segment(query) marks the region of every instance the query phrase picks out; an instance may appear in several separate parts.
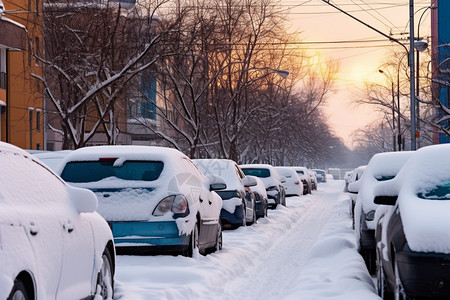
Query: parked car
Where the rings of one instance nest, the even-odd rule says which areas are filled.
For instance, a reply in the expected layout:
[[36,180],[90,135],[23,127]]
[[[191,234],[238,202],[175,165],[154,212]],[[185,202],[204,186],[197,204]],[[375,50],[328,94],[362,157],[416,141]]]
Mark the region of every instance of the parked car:
[[308,171],[310,178],[311,182],[311,186],[312,190],[317,190],[318,182],[316,177],[316,173],[313,171],[308,169]]
[[222,229],[220,221],[220,211],[222,207],[222,198],[214,191],[226,189],[226,184],[222,178],[212,175],[205,176],[188,157],[177,150],[163,147],[139,146],[97,146],[78,149],[66,156],[60,170],[61,177],[74,186],[89,188],[95,193],[99,201],[98,211],[108,222],[112,230],[117,253],[121,254],[179,253],[191,257],[197,248],[202,254],[222,249]]
[[375,154],[370,160],[359,181],[349,184],[348,188],[349,192],[358,192],[357,196],[354,211],[355,231],[357,244],[360,253],[363,257],[370,273],[374,275],[376,267],[376,259],[375,230],[376,224],[375,217],[375,213],[377,206],[374,202],[374,191],[377,183],[393,179],[411,155],[412,151],[404,151],[400,152],[387,152]]
[[321,183],[325,183],[327,182],[326,175],[326,171],[321,169],[312,169],[316,174],[317,182]]
[[49,167],[53,170],[57,170],[59,166],[59,165],[67,154],[68,154],[73,150],[63,150],[59,151],[45,151],[34,153],[32,154],[36,157],[40,159],[39,160],[43,162]]
[[115,252],[112,234],[105,220],[95,211],[97,207],[97,199],[91,191],[70,186],[35,157],[19,148],[0,141],[0,164],[2,177],[0,181],[0,262],[0,299],[84,299],[96,297],[112,299],[114,290]]
[[378,220],[376,230],[377,252],[377,266],[378,292],[385,299],[446,299],[450,299],[450,220],[449,216],[450,208],[450,144],[426,146],[414,152],[393,181],[381,183],[375,190],[375,201],[384,211]]
[[286,192],[286,196],[299,196],[303,195],[303,184],[300,178],[296,172],[292,168],[288,167],[275,167],[275,168],[281,176],[283,176],[287,179],[284,183],[285,188]]
[[313,193],[312,192],[312,186],[311,179],[309,175],[308,170],[306,167],[296,166],[298,167],[291,167],[292,169],[296,171],[300,178],[303,184],[303,193],[304,195]]
[[254,178],[257,184],[253,186],[250,187],[253,193],[254,193],[256,206],[256,214],[257,218],[264,217],[268,216],[268,198],[264,183],[263,183],[261,179],[257,177],[248,175],[247,177]]
[[251,225],[256,222],[257,217],[256,210],[256,199],[250,187],[257,184],[255,179],[247,178],[240,168],[234,161],[226,159],[194,159],[193,161],[202,172],[203,174],[208,175],[212,174],[220,176],[224,179],[227,186],[225,190],[216,191],[223,201],[220,217],[223,226],[226,227],[237,228],[243,225]]
[[240,166],[245,175],[249,175],[259,177],[263,182],[265,186],[268,198],[268,203],[270,208],[274,209],[279,204],[286,206],[285,189],[282,181],[286,179],[280,176],[276,170],[272,165],[266,164],[246,164]]
[[[361,179],[361,178],[366,167],[366,165],[364,165],[356,168],[352,171],[350,176],[348,180],[348,183],[345,190],[348,192],[348,184],[355,182],[356,182]],[[349,193],[349,211],[352,221],[352,225],[353,229],[355,228],[354,211],[357,196],[357,192],[353,192],[355,193]],[[354,184],[352,189],[359,190],[359,186],[358,184]]]

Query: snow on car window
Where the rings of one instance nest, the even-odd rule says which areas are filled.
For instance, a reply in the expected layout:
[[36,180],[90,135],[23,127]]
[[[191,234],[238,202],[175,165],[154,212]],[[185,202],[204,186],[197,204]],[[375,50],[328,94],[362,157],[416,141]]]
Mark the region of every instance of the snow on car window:
[[442,185],[437,186],[434,188],[425,192],[418,193],[418,197],[423,199],[434,200],[450,200],[450,182],[447,183]]
[[114,159],[108,159],[110,160],[86,161],[75,161],[67,163],[63,170],[61,177],[68,182],[77,183],[96,182],[107,178],[114,177],[125,180],[154,181],[158,179],[164,167],[164,163],[159,161],[126,161],[119,165],[116,164]]

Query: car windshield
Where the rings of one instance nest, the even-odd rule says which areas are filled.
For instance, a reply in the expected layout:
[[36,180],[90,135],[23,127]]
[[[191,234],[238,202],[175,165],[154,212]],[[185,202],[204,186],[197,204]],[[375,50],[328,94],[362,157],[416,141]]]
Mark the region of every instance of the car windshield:
[[266,178],[270,177],[270,171],[269,169],[261,168],[253,168],[251,169],[243,169],[244,174],[247,175],[255,176],[261,178]]
[[375,176],[375,179],[378,181],[385,181],[393,179],[396,176],[394,175],[379,175]]
[[437,186],[434,188],[428,191],[417,194],[420,198],[430,200],[450,200],[450,182],[447,183],[442,185]]
[[79,183],[94,182],[111,177],[115,177],[124,180],[153,181],[158,179],[163,169],[163,162],[157,161],[126,161],[122,164],[118,166],[114,164],[114,160],[100,161],[75,161],[67,163],[61,175],[64,180],[68,182]]

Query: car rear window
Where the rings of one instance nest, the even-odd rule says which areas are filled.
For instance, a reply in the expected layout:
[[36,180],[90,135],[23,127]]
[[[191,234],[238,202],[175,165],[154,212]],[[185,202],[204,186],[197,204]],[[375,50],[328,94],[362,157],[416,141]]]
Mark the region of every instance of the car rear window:
[[430,200],[450,200],[450,182],[445,184],[437,186],[434,188],[426,192],[420,193],[418,195],[420,198]]
[[118,165],[114,165],[114,160],[109,160],[103,161],[75,161],[67,163],[63,170],[61,177],[68,182],[79,183],[94,182],[111,177],[115,177],[123,180],[144,181],[153,181],[158,179],[164,167],[164,163],[160,161],[126,161],[122,164]]
[[261,168],[253,168],[251,169],[242,169],[245,175],[249,175],[254,176],[261,178],[266,178],[270,177],[270,171],[269,169]]

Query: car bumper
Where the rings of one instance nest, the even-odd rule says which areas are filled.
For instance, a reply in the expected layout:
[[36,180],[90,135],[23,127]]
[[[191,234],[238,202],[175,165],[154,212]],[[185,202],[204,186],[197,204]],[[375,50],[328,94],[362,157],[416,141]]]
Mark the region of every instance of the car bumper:
[[133,250],[137,252],[141,251],[145,252],[149,252],[153,250],[157,252],[162,251],[177,251],[187,249],[190,241],[190,237],[186,235],[179,235],[179,231],[175,221],[163,221],[161,222],[108,222],[113,234],[116,250],[119,254]]
[[402,283],[407,295],[414,298],[417,297],[428,297],[449,299],[450,295],[450,254],[428,253],[424,253],[408,251],[403,251],[396,253],[396,260]]
[[234,213],[230,213],[230,212],[224,209],[221,209],[220,218],[222,224],[225,228],[228,225],[234,226],[238,226],[243,225],[245,217],[243,211],[244,213],[243,206],[241,205],[237,205],[235,209]]

